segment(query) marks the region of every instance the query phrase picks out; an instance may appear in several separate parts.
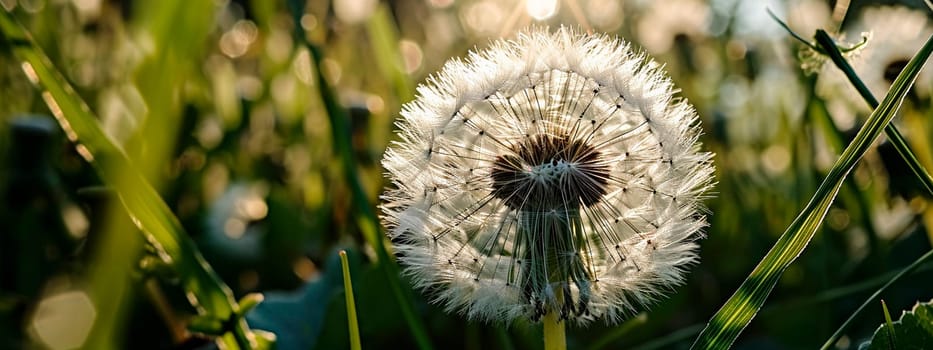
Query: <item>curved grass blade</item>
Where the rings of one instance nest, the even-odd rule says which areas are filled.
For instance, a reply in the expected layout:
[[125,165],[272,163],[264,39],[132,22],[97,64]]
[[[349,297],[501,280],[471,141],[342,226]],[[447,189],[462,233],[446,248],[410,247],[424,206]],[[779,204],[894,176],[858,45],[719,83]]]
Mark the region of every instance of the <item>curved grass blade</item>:
[[693,345],[693,349],[726,349],[731,345],[756,314],[785,270],[803,251],[821,224],[830,206],[848,174],[895,115],[923,65],[933,51],[933,36],[931,36],[917,54],[913,57],[894,82],[881,104],[874,111],[831,169],[809,202],[747,278],[708,323]]
[[398,43],[399,39],[398,26],[394,21],[388,3],[380,3],[371,17],[366,23],[367,33],[372,39],[371,47],[376,56],[380,58],[375,60],[377,67],[392,85],[392,91],[401,102],[407,102],[414,99],[414,88],[411,80],[404,70]]
[[[134,167],[122,149],[115,145],[103,131],[89,108],[24,29],[8,11],[0,11],[0,41],[9,46],[15,57],[21,61],[22,68],[32,82],[43,90],[42,97],[70,140],[75,143],[78,153],[94,166],[103,181],[115,190],[124,208],[135,224],[158,250],[160,257],[176,269],[184,289],[190,294],[189,300],[201,314],[216,320],[230,321],[238,307],[230,289],[220,280],[187,237],[180,223],[155,190]],[[244,321],[240,319],[218,339],[230,348],[256,348],[258,343]]]

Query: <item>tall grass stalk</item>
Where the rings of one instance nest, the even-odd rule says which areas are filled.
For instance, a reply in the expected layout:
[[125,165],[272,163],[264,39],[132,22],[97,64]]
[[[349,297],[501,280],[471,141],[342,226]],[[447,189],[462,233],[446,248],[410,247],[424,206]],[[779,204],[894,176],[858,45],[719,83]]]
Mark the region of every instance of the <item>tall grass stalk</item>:
[[933,37],[931,37],[900,73],[880,105],[875,110],[837,160],[809,202],[747,278],[708,323],[693,345],[694,349],[725,349],[731,346],[741,332],[755,316],[786,269],[804,250],[822,222],[846,177],[895,115],[925,62],[933,51]]

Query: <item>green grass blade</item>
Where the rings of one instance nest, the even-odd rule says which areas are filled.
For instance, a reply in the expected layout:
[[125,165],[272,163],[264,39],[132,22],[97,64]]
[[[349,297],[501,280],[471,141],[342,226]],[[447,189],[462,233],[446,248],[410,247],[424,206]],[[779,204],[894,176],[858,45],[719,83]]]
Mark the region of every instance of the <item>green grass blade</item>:
[[[830,36],[824,30],[817,30],[815,37],[817,42],[834,63],[846,76],[862,97],[869,105],[873,109],[878,107],[879,103],[876,98],[857,75],[854,70],[844,57]],[[885,128],[885,134],[898,153],[904,160],[908,166],[921,182],[929,194],[933,194],[933,178],[920,163],[916,156],[910,149],[906,141],[894,124],[888,124]]]
[[301,29],[301,18],[304,8],[304,1],[290,0],[288,6],[295,24],[294,35],[296,42],[303,44],[311,53],[313,70],[317,79],[316,84],[329,121],[336,155],[340,161],[351,192],[357,224],[369,244],[375,249],[379,267],[384,273],[404,319],[419,349],[428,350],[433,348],[425,326],[415,312],[414,299],[410,290],[403,287],[398,269],[384,242],[385,236],[380,228],[379,220],[367,195],[353,159],[353,146],[350,141],[350,119],[346,111],[338,101],[336,93],[324,77],[321,66],[324,55],[320,48],[310,43]]
[[343,275],[343,280],[346,303],[346,309],[348,320],[348,326],[350,337],[351,350],[361,350],[361,344],[358,324],[356,308],[354,299],[352,283],[346,251],[342,250],[339,252]]
[[747,278],[708,323],[693,345],[694,349],[726,349],[731,345],[756,314],[785,270],[803,251],[821,224],[831,204],[847,176],[896,113],[925,62],[933,51],[933,37],[931,37],[911,60],[897,78],[882,102],[874,111],[831,169],[809,202]]
[[[114,189],[123,206],[135,224],[159,251],[161,257],[177,270],[185,290],[191,294],[190,300],[201,313],[220,320],[228,320],[237,308],[231,291],[216,275],[184,232],[181,224],[155,190],[133,166],[123,150],[116,146],[102,130],[96,118],[85,103],[23,28],[8,11],[0,11],[0,39],[8,45],[31,81],[43,90],[42,97],[70,140],[76,143],[78,152],[95,168],[103,181]],[[252,348],[256,341],[243,320],[234,324],[233,334],[227,333],[220,340],[233,347]]]
[[[845,75],[863,98],[873,109],[880,105],[876,98],[857,75],[851,66],[841,53],[830,36],[824,30],[817,30],[815,37],[817,43]],[[886,135],[904,160],[922,183],[929,193],[933,193],[933,181],[926,169],[922,167],[914,154],[909,148],[906,141],[894,125],[890,123],[885,129]],[[855,318],[887,288],[902,277],[910,273],[933,256],[930,251],[896,275],[869,297],[834,333],[824,344],[822,348],[827,349],[838,340],[842,333]]]
[[[205,58],[204,52],[214,21],[215,5],[213,1],[199,0],[194,1],[163,0],[139,3],[134,9],[134,24],[151,39],[151,49],[145,53],[139,65],[134,68],[134,83],[146,105],[146,114],[140,117],[140,126],[123,146],[134,166],[158,191],[162,186],[162,168],[166,162],[170,162],[175,150],[175,137],[178,133],[182,118],[182,96],[186,84],[190,84],[199,67],[194,65]],[[152,135],[165,135],[170,137],[152,137]]]
[[415,98],[413,94],[414,89],[413,84],[403,68],[402,57],[399,51],[399,37],[397,27],[387,3],[380,3],[371,17],[366,23],[367,32],[371,39],[371,44],[374,54],[378,57],[375,61],[380,71],[392,83],[393,91],[401,102],[407,102]]
[[887,326],[887,333],[889,342],[894,346],[897,344],[894,333],[893,322],[886,304],[883,299],[881,301],[885,322]]
[[381,232],[378,219],[366,195],[353,159],[350,132],[349,119],[345,111],[338,103],[336,97],[323,76],[319,66],[323,56],[319,49],[313,45],[307,44],[312,54],[318,80],[317,85],[319,90],[330,120],[335,149],[342,163],[345,176],[350,183],[358,225],[367,241],[375,248],[379,262],[380,267],[385,273],[391,289],[396,297],[410,331],[421,349],[432,349],[425,327],[414,311],[413,296],[402,287],[397,266],[391,257],[384,242],[384,236]]
[[308,41],[300,25],[304,2],[294,0],[288,2],[296,28],[294,34],[296,41],[307,47],[311,54],[316,78],[316,85],[329,119],[335,154],[339,159],[352,194],[352,198],[357,224],[367,242],[373,247],[379,260],[378,265],[386,276],[390,288],[395,296],[403,316],[416,343],[420,349],[425,350],[433,348],[422,320],[417,315],[414,308],[414,298],[410,290],[403,287],[397,265],[389,253],[384,241],[385,235],[381,232],[379,220],[362,184],[354,159],[351,141],[351,129],[347,112],[338,101],[336,93],[325,78],[321,68],[323,53],[320,48]]

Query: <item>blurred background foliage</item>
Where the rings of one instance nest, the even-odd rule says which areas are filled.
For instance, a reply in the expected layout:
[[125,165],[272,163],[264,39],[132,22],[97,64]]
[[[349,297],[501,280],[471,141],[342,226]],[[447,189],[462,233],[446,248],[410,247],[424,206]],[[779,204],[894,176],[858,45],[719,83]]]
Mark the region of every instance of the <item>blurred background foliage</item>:
[[[711,227],[687,282],[666,300],[621,325],[569,329],[570,348],[687,348],[711,315],[723,304],[805,204],[832,163],[870,111],[857,95],[767,15],[768,8],[806,39],[823,27],[846,43],[858,43],[862,30],[874,30],[873,39],[852,62],[879,98],[904,63],[933,32],[930,12],[921,1],[720,0],[624,1],[600,0],[420,0],[248,1],[0,0],[0,5],[22,23],[95,114],[104,130],[159,192],[210,265],[237,297],[260,291],[267,299],[247,317],[251,327],[275,332],[280,349],[329,349],[349,346],[337,249],[349,249],[363,344],[365,348],[527,349],[540,347],[540,329],[533,324],[485,325],[444,313],[400,280],[377,241],[380,234],[364,216],[373,212],[384,183],[379,162],[401,105],[413,98],[414,87],[448,60],[529,25],[570,25],[623,36],[661,61],[702,117],[705,148],[716,153],[717,196],[709,201]],[[0,45],[0,348],[71,348],[103,343],[118,348],[202,348],[214,346],[211,337],[188,329],[198,311],[170,267],[158,262],[158,252],[131,223],[112,192],[61,129],[5,40]],[[890,145],[881,140],[856,168],[807,251],[788,269],[766,305],[737,342],[735,348],[774,349],[811,348],[823,343],[869,294],[932,247],[933,203]],[[896,120],[926,169],[933,169],[931,93],[933,74],[924,73]],[[893,314],[933,295],[933,267],[929,263],[882,295]],[[879,307],[861,315],[836,345],[839,349],[858,348],[884,319]],[[86,290],[122,290],[109,305],[91,302]],[[112,323],[104,334],[95,331],[105,319]]]

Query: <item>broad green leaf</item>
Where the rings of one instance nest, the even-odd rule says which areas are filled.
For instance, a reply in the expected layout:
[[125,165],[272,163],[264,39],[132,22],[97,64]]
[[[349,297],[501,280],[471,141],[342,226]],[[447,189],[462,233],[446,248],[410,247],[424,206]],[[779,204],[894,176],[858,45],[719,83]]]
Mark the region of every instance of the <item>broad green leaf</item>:
[[889,123],[895,115],[925,62],[933,51],[933,37],[931,37],[897,77],[881,104],[874,111],[833,166],[809,202],[747,278],[714,316],[710,320],[693,345],[694,349],[728,349],[739,335],[755,316],[786,269],[804,250],[822,222],[845,179],[860,159]]
[[888,321],[879,326],[870,341],[861,345],[859,350],[880,350],[897,349],[901,350],[924,349],[933,344],[933,301],[915,304],[911,311],[907,311],[902,314],[899,320],[892,323]]

